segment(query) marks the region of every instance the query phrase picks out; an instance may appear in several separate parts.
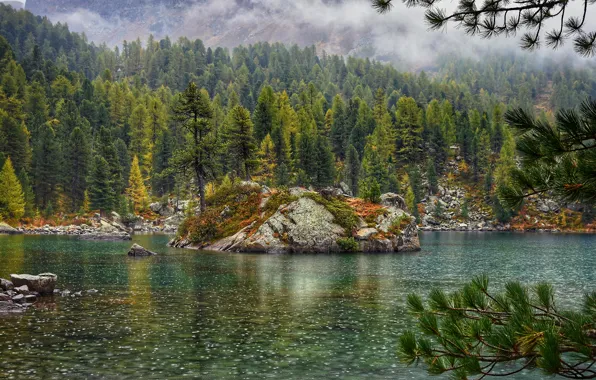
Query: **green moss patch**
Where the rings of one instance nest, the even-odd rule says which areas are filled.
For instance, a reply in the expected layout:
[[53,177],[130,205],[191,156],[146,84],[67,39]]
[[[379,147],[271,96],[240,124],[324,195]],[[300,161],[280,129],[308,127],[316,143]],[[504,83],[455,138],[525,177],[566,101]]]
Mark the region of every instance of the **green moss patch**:
[[336,197],[331,197],[327,198],[317,193],[304,193],[303,196],[309,198],[322,205],[334,216],[334,222],[344,228],[348,234],[355,227],[358,225],[358,217],[354,210],[347,203]]

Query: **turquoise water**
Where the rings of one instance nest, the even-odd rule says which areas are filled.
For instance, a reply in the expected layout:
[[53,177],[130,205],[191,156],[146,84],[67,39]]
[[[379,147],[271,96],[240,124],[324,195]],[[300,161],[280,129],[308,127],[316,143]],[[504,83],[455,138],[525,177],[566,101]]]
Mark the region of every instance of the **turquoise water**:
[[[557,287],[562,305],[574,307],[573,300],[596,288],[596,236],[582,235],[514,234],[502,233],[424,233],[422,237],[423,251],[415,254],[349,255],[261,255],[209,253],[165,248],[166,236],[137,236],[133,241],[158,252],[160,256],[138,259],[125,256],[131,242],[91,242],[62,237],[0,236],[0,277],[8,277],[10,273],[37,273],[49,271],[59,275],[59,288],[83,292],[83,297],[55,297],[40,303],[25,315],[0,318],[0,378],[156,378],[291,379],[328,378],[357,379],[366,378],[419,379],[428,378],[423,369],[402,365],[395,356],[398,334],[413,323],[405,310],[405,296],[411,292],[427,293],[434,286],[454,289],[476,274],[489,273],[496,289],[510,279],[531,283],[548,280]],[[96,288],[101,293],[91,296],[84,292]],[[531,373],[523,378],[541,378],[540,373]]]

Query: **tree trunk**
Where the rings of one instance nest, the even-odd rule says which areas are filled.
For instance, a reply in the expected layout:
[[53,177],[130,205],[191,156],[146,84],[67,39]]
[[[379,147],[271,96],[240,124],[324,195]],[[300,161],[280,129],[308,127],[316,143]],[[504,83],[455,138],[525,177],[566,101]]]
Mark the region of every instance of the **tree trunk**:
[[202,213],[206,211],[205,187],[205,181],[204,177],[200,171],[197,171],[197,176],[199,189],[200,205],[200,209]]

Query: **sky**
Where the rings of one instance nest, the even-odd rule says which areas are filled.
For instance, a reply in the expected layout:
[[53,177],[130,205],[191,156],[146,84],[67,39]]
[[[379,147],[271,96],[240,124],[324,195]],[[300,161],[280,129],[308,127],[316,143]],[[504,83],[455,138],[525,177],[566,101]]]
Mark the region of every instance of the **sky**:
[[[153,4],[141,9],[142,16],[134,24],[122,16],[119,9],[114,9],[111,16],[103,17],[92,11],[80,8],[49,15],[51,20],[67,22],[73,30],[86,33],[91,40],[116,44],[139,37],[143,40],[151,33],[160,38],[166,35],[173,37],[201,38],[207,45],[231,47],[267,40],[291,44],[308,45],[315,44],[319,50],[325,50],[329,53],[364,55],[414,68],[432,65],[436,58],[447,53],[454,53],[461,56],[480,59],[489,45],[493,49],[521,54],[519,46],[520,35],[510,38],[501,37],[489,40],[465,35],[463,31],[451,26],[439,31],[430,31],[424,21],[424,10],[419,8],[407,8],[399,0],[390,13],[381,15],[372,8],[369,0],[236,0],[236,2],[216,0],[189,1],[180,7]],[[571,60],[577,63],[587,62],[573,53],[571,41],[567,41],[564,47],[555,53],[545,47],[531,54],[538,59],[545,56]],[[582,7],[579,0],[571,0],[572,13],[579,15]],[[440,7],[453,8],[455,3],[449,0],[441,0]],[[596,21],[596,8],[588,14]]]

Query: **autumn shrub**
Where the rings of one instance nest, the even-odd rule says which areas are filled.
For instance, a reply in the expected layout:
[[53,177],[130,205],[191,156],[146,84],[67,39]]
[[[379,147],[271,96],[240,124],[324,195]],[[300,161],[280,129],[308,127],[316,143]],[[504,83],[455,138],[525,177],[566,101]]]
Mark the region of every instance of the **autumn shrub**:
[[204,212],[197,216],[189,215],[179,228],[178,234],[187,238],[192,242],[196,244],[200,243],[206,244],[234,234],[243,228],[248,226],[259,219],[259,206],[261,199],[260,188],[255,186],[243,185],[237,183],[227,186],[220,186],[216,192],[207,198],[208,209]]

